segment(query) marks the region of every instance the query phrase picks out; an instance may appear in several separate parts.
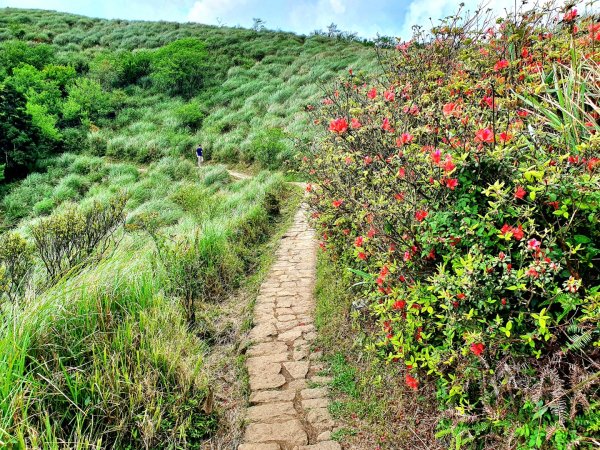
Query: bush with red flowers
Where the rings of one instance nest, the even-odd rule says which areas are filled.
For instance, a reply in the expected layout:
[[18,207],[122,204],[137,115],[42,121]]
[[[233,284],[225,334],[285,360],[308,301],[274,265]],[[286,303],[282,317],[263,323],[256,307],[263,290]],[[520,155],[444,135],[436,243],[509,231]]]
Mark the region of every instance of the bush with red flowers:
[[405,363],[407,385],[416,391],[425,385],[436,385],[440,404],[439,439],[458,448],[492,448],[502,442],[508,448],[591,448],[600,432],[600,158],[600,43],[593,17],[582,17],[570,11],[524,11],[482,26],[482,18],[454,16],[428,34],[419,34],[394,48],[379,48],[386,75],[377,81],[355,71],[332,86],[331,102],[314,110],[324,128],[314,154],[304,160],[313,182],[310,193],[315,225],[324,237],[321,248],[360,277],[370,304],[370,320],[382,331],[372,339],[381,356],[394,364]]

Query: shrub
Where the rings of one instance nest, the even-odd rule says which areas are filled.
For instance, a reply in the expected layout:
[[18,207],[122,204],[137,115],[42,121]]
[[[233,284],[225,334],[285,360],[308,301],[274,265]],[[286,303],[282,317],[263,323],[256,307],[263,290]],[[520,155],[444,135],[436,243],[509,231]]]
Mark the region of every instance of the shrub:
[[[316,186],[309,186],[322,246],[334,258],[347,263],[371,300],[371,318],[380,330],[373,345],[385,360],[406,366],[406,384],[417,391],[422,383],[435,384],[442,409],[438,435],[447,447],[491,448],[500,441],[514,448],[562,448],[589,441],[597,430],[599,408],[597,360],[600,343],[600,266],[598,262],[600,183],[598,91],[598,53],[588,52],[595,36],[586,31],[597,26],[587,17],[575,26],[572,19],[542,21],[540,15],[531,12],[498,20],[499,26],[475,27],[476,20],[455,17],[433,30],[431,36],[417,34],[414,40],[380,52],[387,71],[385,80],[370,80],[352,72],[341,80],[323,101],[315,120],[327,128],[316,153],[304,160]],[[540,23],[560,23],[548,29]]]
[[288,149],[286,141],[287,137],[281,128],[273,128],[261,131],[252,139],[248,153],[250,160],[257,160],[264,168],[275,168],[281,166],[281,155],[286,153]]
[[178,121],[184,126],[194,129],[196,129],[200,127],[205,116],[205,113],[200,106],[196,103],[192,102],[193,103],[188,103],[181,106],[175,110],[175,115]]
[[0,236],[0,299],[5,295],[10,301],[14,302],[23,289],[31,272],[33,253],[31,245],[19,234],[15,232],[8,232]]
[[118,195],[106,203],[95,202],[85,211],[73,204],[68,204],[60,211],[56,212],[47,218],[42,219],[31,227],[31,233],[38,253],[46,269],[51,283],[57,281],[59,277],[66,275],[69,271],[89,262],[92,257],[100,258],[115,241],[114,237],[117,230],[124,224],[126,197],[122,195]]

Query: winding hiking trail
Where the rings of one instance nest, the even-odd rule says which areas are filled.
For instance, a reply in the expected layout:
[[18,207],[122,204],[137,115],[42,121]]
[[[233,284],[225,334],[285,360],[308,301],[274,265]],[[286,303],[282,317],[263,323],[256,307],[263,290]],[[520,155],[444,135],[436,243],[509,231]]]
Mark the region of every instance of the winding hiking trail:
[[[316,337],[314,322],[315,301],[313,296],[316,272],[316,241],[307,219],[307,205],[303,204],[296,213],[293,224],[282,238],[271,270],[261,286],[254,310],[254,326],[249,335],[252,345],[247,352],[248,358],[246,364],[249,375],[251,393],[250,404],[246,414],[246,427],[243,442],[237,450],[341,450],[340,445],[330,439],[334,423],[328,411],[327,387],[315,387],[328,382],[328,378],[317,376],[324,367],[316,362],[321,356],[321,352],[311,352],[311,343]],[[247,175],[230,172],[232,177],[247,179]]]

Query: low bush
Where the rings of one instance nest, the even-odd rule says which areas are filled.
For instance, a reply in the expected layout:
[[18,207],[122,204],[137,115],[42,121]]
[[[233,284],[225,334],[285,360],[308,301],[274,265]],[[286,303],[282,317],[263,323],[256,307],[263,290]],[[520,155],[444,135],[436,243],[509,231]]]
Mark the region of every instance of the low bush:
[[600,53],[596,49],[598,24],[590,17],[577,20],[576,10],[569,9],[561,16],[533,10],[481,25],[476,18],[454,17],[432,30],[394,48],[379,50],[387,71],[385,80],[367,79],[358,71],[343,78],[323,101],[314,120],[327,128],[317,151],[304,161],[316,184],[309,187],[323,249],[335,260],[347,261],[368,298],[371,321],[379,330],[372,344],[385,360],[404,366],[406,386],[418,392],[423,384],[435,385],[442,412],[438,420],[438,439],[452,448],[493,448],[502,443],[508,448],[591,448],[598,430],[600,373],[595,362],[600,356],[600,248],[600,158],[598,87]]
[[21,294],[28,280],[28,276],[31,272],[33,255],[33,250],[30,244],[19,234],[15,232],[8,232],[0,236],[0,300],[4,295],[11,301],[15,301],[17,297]]
[[118,195],[106,203],[95,202],[85,210],[73,204],[67,204],[59,211],[46,218],[41,219],[31,227],[31,232],[38,254],[46,269],[50,282],[55,282],[70,271],[89,262],[91,257],[101,257],[115,241],[115,234],[119,227],[124,224],[126,197],[122,195]]

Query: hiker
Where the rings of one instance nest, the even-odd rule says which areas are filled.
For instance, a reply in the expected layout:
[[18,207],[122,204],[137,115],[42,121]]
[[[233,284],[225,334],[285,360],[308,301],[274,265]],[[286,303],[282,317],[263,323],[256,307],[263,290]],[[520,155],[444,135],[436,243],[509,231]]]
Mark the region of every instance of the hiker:
[[203,150],[201,145],[199,145],[196,150],[196,153],[198,161],[198,167],[200,167],[202,165],[203,161]]

